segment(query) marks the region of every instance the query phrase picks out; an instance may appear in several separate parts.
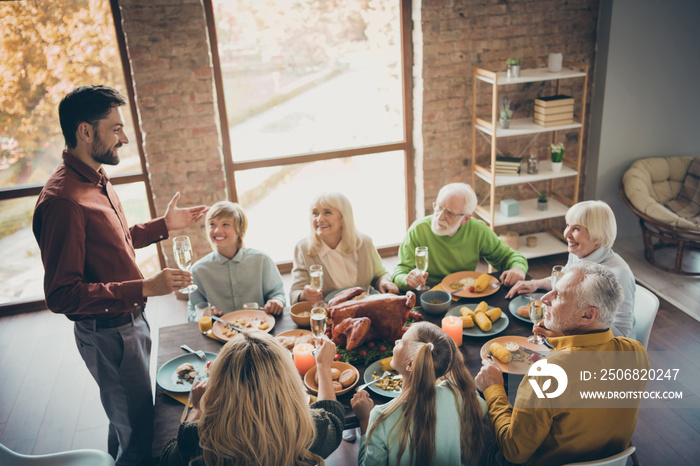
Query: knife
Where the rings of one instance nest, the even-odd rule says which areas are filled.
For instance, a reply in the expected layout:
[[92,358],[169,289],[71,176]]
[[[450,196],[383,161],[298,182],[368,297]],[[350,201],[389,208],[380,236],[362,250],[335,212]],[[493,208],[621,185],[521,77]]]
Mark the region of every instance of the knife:
[[536,355],[541,358],[546,358],[548,357],[550,353],[540,353],[521,346],[520,349],[521,350],[526,353]]
[[222,323],[231,329],[239,332],[243,332],[246,331],[242,328],[232,324],[216,316],[211,316],[212,319]]

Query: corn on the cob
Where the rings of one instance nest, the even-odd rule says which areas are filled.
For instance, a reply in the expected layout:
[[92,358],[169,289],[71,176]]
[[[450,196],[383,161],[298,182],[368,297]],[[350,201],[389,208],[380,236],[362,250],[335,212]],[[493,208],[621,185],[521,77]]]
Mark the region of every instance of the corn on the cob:
[[487,274],[481,274],[477,279],[473,286],[474,286],[474,291],[479,293],[485,291],[490,282],[491,277]]
[[499,343],[495,342],[490,345],[489,349],[490,353],[500,361],[505,364],[510,362],[512,356],[510,352],[502,345]]
[[488,309],[488,305],[485,301],[481,301],[477,306],[474,312],[476,313],[483,312],[485,313]]
[[459,311],[462,316],[472,316],[472,319],[474,315],[474,311],[469,308],[465,306],[462,306]]
[[471,315],[464,315],[466,316],[462,316],[463,326],[463,328],[473,328],[475,324],[474,323],[473,316]]
[[388,357],[379,361],[379,368],[383,371],[391,371],[392,369],[391,365],[390,365],[392,358],[393,357]]
[[477,312],[475,315],[475,321],[481,330],[486,332],[492,329],[492,323],[485,313],[481,312]]
[[502,313],[501,309],[499,308],[492,308],[486,312],[486,314],[492,322],[494,322],[500,318]]

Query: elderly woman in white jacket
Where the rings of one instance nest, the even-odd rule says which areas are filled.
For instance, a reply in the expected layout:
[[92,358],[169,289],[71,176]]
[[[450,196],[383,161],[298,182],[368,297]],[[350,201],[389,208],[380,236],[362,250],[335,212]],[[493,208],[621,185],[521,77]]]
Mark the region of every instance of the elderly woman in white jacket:
[[[301,301],[317,302],[332,291],[353,286],[359,286],[366,288],[371,285],[382,293],[399,293],[398,287],[392,282],[383,265],[380,257],[369,236],[356,232],[353,213],[349,200],[341,193],[325,193],[316,197],[311,204],[311,234],[297,243],[294,250],[293,279],[290,295],[291,304]],[[310,286],[310,266],[316,264],[322,265],[324,274],[322,291],[318,291]]]
[[[624,260],[611,249],[616,237],[617,229],[615,217],[609,205],[602,201],[586,201],[575,204],[567,212],[564,236],[567,241],[569,254],[567,263],[564,269],[565,273],[571,265],[581,261],[589,261],[607,266],[614,273],[624,292],[624,300],[617,310],[611,328],[614,335],[635,338],[634,329],[635,320],[633,312],[636,286],[634,276],[630,268]],[[513,286],[505,298],[510,298],[518,294],[532,293],[538,289],[552,290],[551,277],[537,280],[520,281]],[[557,336],[556,333],[543,327],[537,327],[535,331],[544,336]]]

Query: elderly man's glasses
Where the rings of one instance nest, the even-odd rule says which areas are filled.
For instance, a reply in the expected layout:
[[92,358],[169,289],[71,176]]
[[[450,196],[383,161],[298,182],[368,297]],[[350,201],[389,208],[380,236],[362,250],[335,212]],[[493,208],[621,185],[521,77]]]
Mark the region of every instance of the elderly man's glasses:
[[437,202],[433,202],[432,206],[433,206],[434,213],[438,215],[443,212],[445,213],[446,217],[450,220],[454,220],[464,216],[465,214],[458,214],[451,211],[438,204]]

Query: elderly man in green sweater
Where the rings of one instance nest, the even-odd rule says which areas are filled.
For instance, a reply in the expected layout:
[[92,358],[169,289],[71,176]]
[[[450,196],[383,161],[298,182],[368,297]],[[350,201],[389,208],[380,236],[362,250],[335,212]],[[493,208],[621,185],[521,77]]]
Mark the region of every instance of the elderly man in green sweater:
[[[434,214],[416,221],[409,229],[399,250],[399,262],[392,275],[392,280],[403,291],[417,288],[422,285],[434,286],[442,281],[449,274],[462,271],[474,271],[481,257],[498,270],[503,271],[499,280],[508,287],[523,279],[528,269],[527,261],[521,254],[507,246],[484,222],[472,216],[477,204],[476,194],[467,183],[451,183],[441,189],[436,200],[433,204]],[[415,248],[419,246],[427,246],[429,250],[429,265],[426,273],[422,273],[415,268]]]

